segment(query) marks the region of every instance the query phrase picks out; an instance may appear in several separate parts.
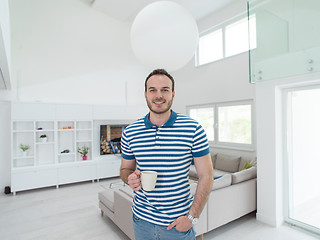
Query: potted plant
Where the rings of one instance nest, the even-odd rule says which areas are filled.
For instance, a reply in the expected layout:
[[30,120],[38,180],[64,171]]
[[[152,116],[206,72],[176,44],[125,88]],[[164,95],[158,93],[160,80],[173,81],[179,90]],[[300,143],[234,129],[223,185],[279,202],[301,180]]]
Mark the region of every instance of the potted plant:
[[89,148],[90,147],[84,146],[83,145],[80,149],[78,146],[78,153],[80,153],[82,157],[83,160],[87,160],[87,156]]
[[19,144],[21,145],[19,146],[22,151],[22,155],[25,156],[27,156],[28,150],[30,149],[30,145]]
[[40,141],[43,142],[47,142],[47,135],[44,134],[40,136]]

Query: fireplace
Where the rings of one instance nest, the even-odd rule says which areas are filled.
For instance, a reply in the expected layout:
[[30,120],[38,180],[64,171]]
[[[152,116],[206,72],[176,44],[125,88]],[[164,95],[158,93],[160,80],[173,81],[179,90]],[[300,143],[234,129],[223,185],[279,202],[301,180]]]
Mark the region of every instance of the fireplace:
[[100,125],[100,155],[115,154],[121,153],[121,136],[123,131],[127,125]]

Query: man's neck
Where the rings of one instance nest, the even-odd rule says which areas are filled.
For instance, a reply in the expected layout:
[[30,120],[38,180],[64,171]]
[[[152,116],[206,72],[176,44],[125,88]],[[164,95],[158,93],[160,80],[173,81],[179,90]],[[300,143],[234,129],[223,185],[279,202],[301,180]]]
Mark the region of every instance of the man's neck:
[[169,119],[171,115],[171,110],[168,111],[164,113],[158,114],[157,114],[151,111],[150,112],[149,119],[151,123],[157,125],[159,127],[160,127],[166,123]]

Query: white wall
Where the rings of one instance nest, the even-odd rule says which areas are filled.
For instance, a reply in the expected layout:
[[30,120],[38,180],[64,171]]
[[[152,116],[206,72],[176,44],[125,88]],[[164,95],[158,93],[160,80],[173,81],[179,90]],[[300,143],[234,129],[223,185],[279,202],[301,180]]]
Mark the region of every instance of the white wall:
[[52,1],[48,0],[32,0],[28,1],[18,0],[11,0],[10,4],[12,43],[12,79],[14,87],[17,88],[17,94],[14,99],[20,101],[33,101],[59,103],[74,103],[120,105],[128,103],[133,105],[144,103],[143,92],[143,81],[149,70],[137,62],[131,50],[129,39],[130,33],[130,23],[118,21],[92,8],[88,1],[72,0],[65,1],[61,0]]
[[10,174],[11,170],[10,166],[11,162],[11,150],[10,152],[11,146],[11,109],[10,102],[8,102],[0,101],[0,193],[1,195],[4,191],[4,187],[6,186],[10,186]]

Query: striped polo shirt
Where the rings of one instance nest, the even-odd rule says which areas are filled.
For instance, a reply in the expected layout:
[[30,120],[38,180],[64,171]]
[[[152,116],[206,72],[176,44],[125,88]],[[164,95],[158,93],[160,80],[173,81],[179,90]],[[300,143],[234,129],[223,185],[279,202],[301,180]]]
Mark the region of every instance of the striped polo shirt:
[[149,114],[130,125],[123,131],[121,142],[122,157],[127,160],[136,160],[137,169],[141,171],[156,171],[158,175],[155,189],[151,191],[147,191],[143,189],[134,192],[134,197],[132,211],[138,217],[149,222],[160,225],[167,226],[180,216],[187,214],[193,202],[193,197],[190,191],[189,178],[189,170],[193,157],[201,157],[209,153],[209,146],[205,132],[198,122],[184,115],[172,111],[169,120],[163,125],[159,127],[151,123],[149,119]]

